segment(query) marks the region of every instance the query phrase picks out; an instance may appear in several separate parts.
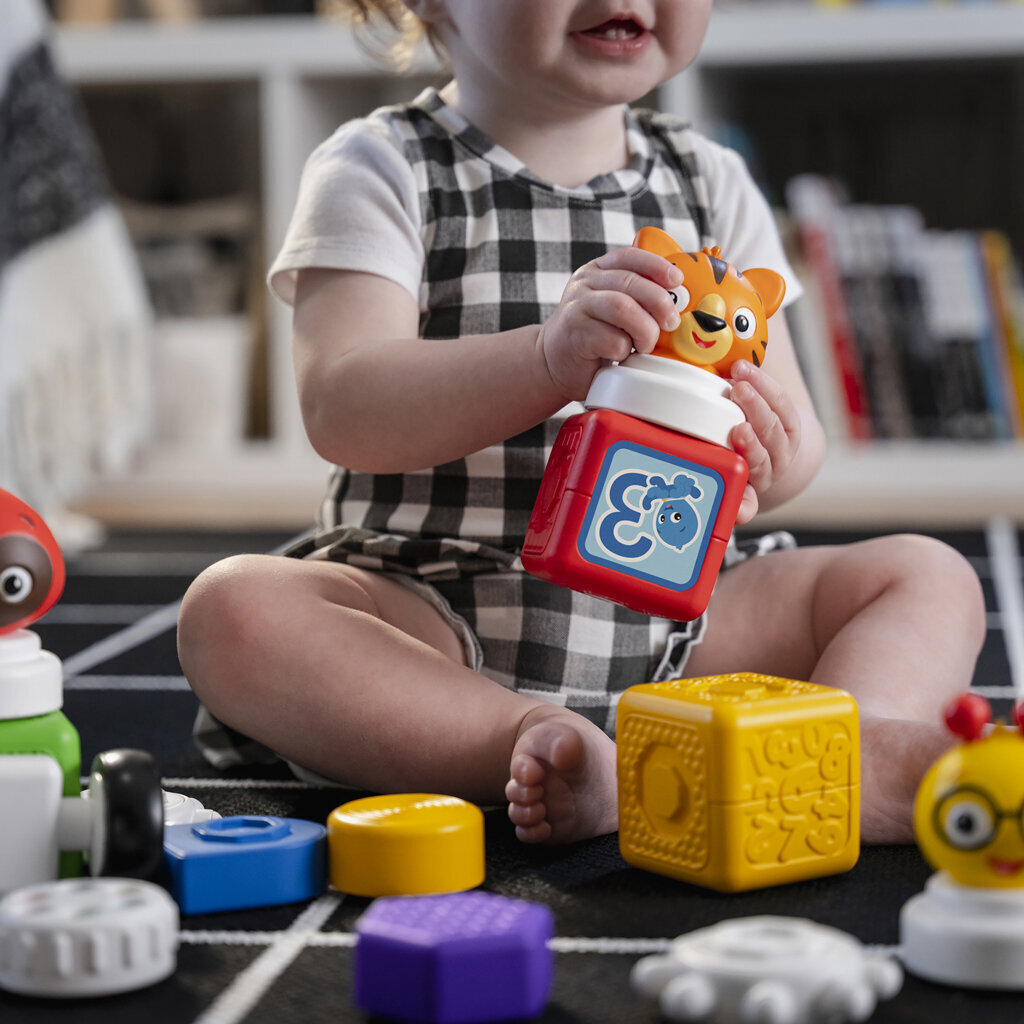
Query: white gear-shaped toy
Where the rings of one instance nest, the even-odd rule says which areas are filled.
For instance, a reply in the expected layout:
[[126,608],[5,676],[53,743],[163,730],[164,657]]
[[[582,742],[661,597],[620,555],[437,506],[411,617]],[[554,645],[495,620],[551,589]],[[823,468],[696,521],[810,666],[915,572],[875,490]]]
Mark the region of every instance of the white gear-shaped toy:
[[658,999],[663,1015],[671,1021],[711,1021],[747,1024],[839,1024],[866,1021],[879,1000],[893,997],[902,986],[903,974],[899,964],[886,954],[873,952],[845,932],[802,919],[762,916],[730,920],[676,938],[667,954],[645,957],[634,966],[631,977],[634,989],[645,996]]
[[179,917],[177,905],[163,888],[147,881],[117,878],[64,879],[19,889],[0,899],[0,988],[24,995],[64,998],[102,996],[143,988],[167,977],[175,971]]

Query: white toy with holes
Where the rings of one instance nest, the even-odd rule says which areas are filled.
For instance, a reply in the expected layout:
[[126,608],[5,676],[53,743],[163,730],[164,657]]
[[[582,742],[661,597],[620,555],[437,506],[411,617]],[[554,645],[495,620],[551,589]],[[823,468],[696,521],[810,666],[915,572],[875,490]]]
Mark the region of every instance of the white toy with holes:
[[658,999],[663,1016],[673,1021],[739,1022],[748,1024],[836,1024],[867,1020],[880,1000],[893,997],[902,986],[902,969],[890,956],[871,951],[847,933],[803,919],[763,916],[726,921],[676,938],[667,954],[647,957],[637,962],[630,978],[635,989],[646,997]]

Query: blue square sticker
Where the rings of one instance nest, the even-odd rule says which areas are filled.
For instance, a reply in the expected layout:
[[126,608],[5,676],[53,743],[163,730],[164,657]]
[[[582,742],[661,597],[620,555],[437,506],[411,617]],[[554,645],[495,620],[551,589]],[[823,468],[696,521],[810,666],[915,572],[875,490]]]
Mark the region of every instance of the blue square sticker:
[[714,469],[627,441],[621,441],[609,447],[596,481],[578,540],[579,555],[587,561],[677,591],[685,591],[697,582],[724,491],[724,479]]

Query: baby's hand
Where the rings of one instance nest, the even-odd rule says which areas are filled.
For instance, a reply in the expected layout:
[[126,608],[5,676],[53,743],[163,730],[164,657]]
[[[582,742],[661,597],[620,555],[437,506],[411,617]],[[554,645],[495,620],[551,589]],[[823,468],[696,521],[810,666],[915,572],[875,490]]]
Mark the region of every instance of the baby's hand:
[[607,360],[622,361],[634,350],[646,354],[652,352],[662,329],[673,330],[680,324],[670,290],[681,283],[683,274],[663,257],[634,247],[623,247],[609,252],[578,269],[570,280],[557,307],[542,327],[537,341],[552,381],[568,400],[584,398],[595,373]]
[[763,370],[744,360],[733,363],[731,374],[733,383],[731,397],[744,413],[747,421],[733,428],[729,439],[733,447],[748,463],[749,477],[736,522],[741,525],[752,520],[759,507],[758,495],[766,493],[791,465],[800,443],[801,423],[798,409],[780,384]]

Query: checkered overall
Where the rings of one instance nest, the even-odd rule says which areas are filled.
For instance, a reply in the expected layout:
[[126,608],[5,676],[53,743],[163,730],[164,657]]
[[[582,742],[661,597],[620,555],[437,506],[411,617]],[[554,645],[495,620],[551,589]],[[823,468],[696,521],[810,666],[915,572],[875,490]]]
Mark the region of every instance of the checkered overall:
[[[494,446],[433,469],[382,476],[335,468],[313,538],[289,552],[299,558],[310,554],[428,584],[468,623],[479,644],[476,668],[501,685],[575,709],[613,735],[617,695],[633,684],[679,675],[690,644],[699,641],[705,622],[669,623],[525,575],[517,558],[550,449],[564,419],[582,408],[574,403],[545,422]],[[719,243],[710,230],[707,189],[692,154],[691,129],[671,116],[647,111],[627,112],[628,164],[623,170],[600,176],[583,188],[566,189],[544,182],[449,108],[432,88],[412,103],[378,112],[400,136],[417,181],[426,261],[420,293],[420,336],[442,343],[444,339],[501,332],[544,321],[554,310],[573,271],[611,249],[630,244],[639,227],[650,224],[666,230],[686,251]],[[218,730],[207,717],[196,732],[207,753],[236,751],[243,739]],[[774,534],[753,543],[760,551],[792,542]],[[727,566],[747,555],[732,545]]]

